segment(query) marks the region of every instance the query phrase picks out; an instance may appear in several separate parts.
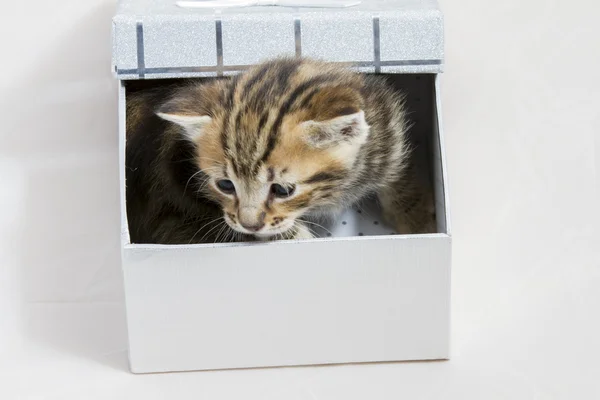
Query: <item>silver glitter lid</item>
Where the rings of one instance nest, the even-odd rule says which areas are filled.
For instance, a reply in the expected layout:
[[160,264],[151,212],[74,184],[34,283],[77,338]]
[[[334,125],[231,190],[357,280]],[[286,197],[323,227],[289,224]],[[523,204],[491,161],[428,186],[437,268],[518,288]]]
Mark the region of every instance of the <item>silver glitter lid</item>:
[[173,78],[228,75],[242,70],[265,59],[283,55],[307,56],[351,65],[364,72],[439,73],[443,68],[443,17],[436,0],[363,0],[358,5],[342,8],[325,8],[266,6],[216,8],[186,8],[178,6],[176,0],[120,0],[113,24],[113,69],[119,79]]

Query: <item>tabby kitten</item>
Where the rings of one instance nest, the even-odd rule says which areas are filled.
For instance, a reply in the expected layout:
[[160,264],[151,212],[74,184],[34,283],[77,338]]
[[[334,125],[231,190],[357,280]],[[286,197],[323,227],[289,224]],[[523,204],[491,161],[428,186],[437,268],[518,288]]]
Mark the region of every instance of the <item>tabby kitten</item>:
[[208,176],[196,166],[196,145],[182,137],[180,128],[159,118],[155,112],[167,98],[177,91],[176,87],[164,88],[128,93],[126,104],[126,202],[130,238],[132,243],[180,244],[237,240],[250,240],[254,238],[231,230],[223,220],[221,207],[202,194],[202,184],[208,180]]
[[274,238],[312,238],[309,226],[302,220],[317,215],[328,215],[350,206],[372,194],[378,195],[386,219],[401,233],[435,232],[432,198],[414,182],[406,136],[407,126],[402,94],[395,92],[381,76],[358,74],[338,65],[307,59],[276,59],[255,66],[246,72],[230,79],[188,84],[173,91],[171,95],[156,111],[157,115],[170,123],[170,140],[176,141],[175,126],[183,142],[193,145],[193,159],[199,174],[189,179],[198,183],[200,192],[214,204],[218,204],[227,225],[237,232],[261,239]]

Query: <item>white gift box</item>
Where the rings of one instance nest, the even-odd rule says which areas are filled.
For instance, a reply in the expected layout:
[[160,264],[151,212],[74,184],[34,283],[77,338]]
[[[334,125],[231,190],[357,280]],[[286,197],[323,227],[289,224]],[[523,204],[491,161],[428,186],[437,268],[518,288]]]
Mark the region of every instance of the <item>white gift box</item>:
[[[165,0],[121,0],[113,25],[113,69],[121,83],[119,93],[122,261],[124,274],[131,371],[138,373],[338,363],[445,359],[449,358],[450,284],[451,243],[446,172],[438,79],[443,66],[443,18],[434,0],[330,1],[321,8],[312,7],[316,1],[295,4],[288,0],[277,5],[259,6],[200,1],[180,2]],[[311,240],[183,245],[132,244],[128,232],[125,187],[125,107],[127,89],[142,85],[160,85],[162,80],[192,77],[212,77],[236,73],[262,60],[279,55],[309,56],[350,65],[362,72],[393,74],[391,81],[406,92],[412,127],[410,134],[435,195],[437,233],[418,235],[397,235],[381,219],[377,205],[368,203],[347,212],[321,231],[322,236]]]

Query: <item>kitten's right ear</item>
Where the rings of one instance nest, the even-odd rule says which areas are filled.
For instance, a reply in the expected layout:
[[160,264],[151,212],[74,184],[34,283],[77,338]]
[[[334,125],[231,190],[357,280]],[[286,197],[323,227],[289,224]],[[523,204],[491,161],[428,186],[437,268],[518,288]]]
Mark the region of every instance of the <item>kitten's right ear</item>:
[[349,109],[341,113],[352,112],[349,114],[343,115],[324,121],[317,122],[312,120],[303,122],[300,126],[304,129],[306,141],[313,146],[319,148],[325,148],[346,143],[347,144],[360,147],[366,140],[369,133],[369,126],[366,121],[364,111]]
[[176,124],[183,128],[186,135],[190,140],[194,140],[200,137],[203,133],[206,127],[213,119],[207,115],[195,115],[179,107],[174,100],[173,100],[163,105],[156,113],[160,118]]

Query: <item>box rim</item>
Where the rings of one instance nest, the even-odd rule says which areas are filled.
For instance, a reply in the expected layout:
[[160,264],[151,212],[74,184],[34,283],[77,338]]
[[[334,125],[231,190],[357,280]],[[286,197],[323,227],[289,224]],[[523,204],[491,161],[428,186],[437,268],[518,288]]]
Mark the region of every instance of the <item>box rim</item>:
[[311,239],[266,241],[252,242],[213,243],[181,244],[163,244],[143,243],[139,244],[133,243],[127,243],[123,245],[125,250],[175,250],[198,249],[230,248],[237,247],[251,247],[255,246],[262,247],[278,245],[286,246],[306,243],[352,241],[389,240],[389,241],[422,239],[435,240],[450,238],[452,237],[446,233],[432,233],[428,234],[414,234],[404,235],[400,234],[390,235],[383,235],[361,236],[316,238]]
[[439,150],[442,176],[444,204],[444,213],[446,228],[446,234],[450,237],[452,236],[451,215],[448,184],[447,163],[445,140],[445,135],[443,127],[443,122],[441,98],[440,74],[436,74],[434,86],[435,86],[435,106],[438,129]]
[[125,179],[126,163],[126,80],[119,80],[118,96],[119,120],[119,150],[121,205],[121,244],[123,249],[131,250],[158,249],[166,250],[171,249],[228,247],[271,245],[278,243],[289,245],[305,242],[324,241],[367,240],[402,240],[412,238],[439,238],[452,237],[450,218],[450,212],[446,158],[444,134],[443,128],[440,87],[440,73],[435,73],[434,81],[435,111],[435,118],[437,125],[437,130],[442,178],[442,185],[444,205],[445,232],[439,232],[424,234],[406,234],[336,237],[330,237],[296,240],[286,240],[255,242],[213,243],[178,244],[131,243],[127,216],[126,197],[126,183]]

